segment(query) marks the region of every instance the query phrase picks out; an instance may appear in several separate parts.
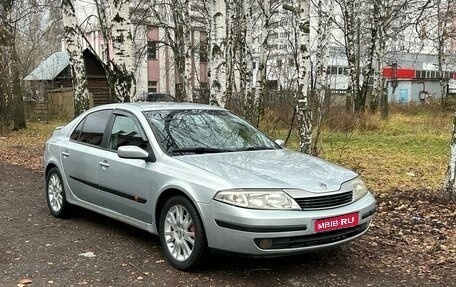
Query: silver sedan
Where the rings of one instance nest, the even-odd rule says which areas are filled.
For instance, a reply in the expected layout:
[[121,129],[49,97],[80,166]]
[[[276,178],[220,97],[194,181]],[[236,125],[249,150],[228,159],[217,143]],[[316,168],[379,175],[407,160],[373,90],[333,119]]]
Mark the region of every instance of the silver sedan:
[[99,106],[84,113],[65,126],[57,129],[45,145],[44,161],[47,203],[51,213],[57,217],[67,217],[75,205],[97,212],[159,235],[165,253],[171,265],[184,271],[201,264],[209,250],[218,250],[256,256],[274,256],[300,253],[333,247],[357,238],[367,231],[375,211],[376,201],[358,175],[351,171],[317,158],[283,148],[281,141],[273,141],[239,117],[224,109],[205,105],[177,103],[130,103]]

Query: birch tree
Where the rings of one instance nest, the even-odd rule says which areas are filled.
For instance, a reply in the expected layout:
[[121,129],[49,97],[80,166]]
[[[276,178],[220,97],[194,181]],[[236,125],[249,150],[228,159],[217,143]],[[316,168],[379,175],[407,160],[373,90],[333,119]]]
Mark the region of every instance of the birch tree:
[[250,123],[254,123],[256,118],[258,118],[257,114],[258,108],[255,107],[255,100],[253,96],[252,88],[253,80],[253,73],[254,67],[252,54],[253,42],[253,12],[252,1],[247,0],[243,0],[242,3],[243,8],[242,23],[241,22],[242,30],[242,34],[244,42],[244,45],[242,45],[240,54],[241,64],[240,70],[241,72],[240,76],[241,80],[241,88],[243,88],[244,94],[244,116]]
[[[30,11],[25,2],[12,0],[1,0],[0,5],[0,14],[1,18],[0,33],[0,60],[2,75],[2,79],[0,82],[0,116],[8,125],[11,121],[10,117],[12,117],[13,130],[18,130],[26,127],[23,99],[23,95],[19,65],[20,61],[16,44],[18,29],[18,22],[26,16]],[[4,128],[9,128],[9,125]]]
[[347,110],[354,112],[355,110],[355,98],[359,90],[358,88],[359,82],[356,76],[357,71],[356,66],[356,45],[355,41],[356,33],[355,8],[355,0],[336,0],[338,3],[341,11],[343,22],[341,26],[340,26],[344,34],[344,43],[346,56],[348,65],[349,75],[349,80],[347,90]]
[[112,63],[114,77],[113,78],[117,102],[129,102],[136,92],[135,78],[133,69],[134,63],[133,57],[134,57],[132,33],[132,28],[130,16],[130,9],[129,5],[130,1],[126,0],[108,0],[108,3],[110,11],[110,30],[112,34],[113,59]]
[[270,31],[271,9],[270,0],[262,0],[260,6],[261,15],[260,18],[262,22],[261,39],[259,49],[259,59],[257,72],[256,77],[255,89],[253,97],[252,123],[256,126],[258,126],[259,122],[261,104],[264,97],[265,90],[267,85],[267,69],[268,51],[270,47],[268,41]]
[[304,153],[311,153],[312,129],[312,113],[308,103],[308,88],[310,69],[310,0],[301,0],[299,3],[299,23],[298,44],[299,48],[298,50],[299,68],[297,104],[296,108],[300,139],[300,151]]
[[382,64],[385,62],[386,44],[396,37],[400,33],[412,25],[413,12],[407,7],[416,7],[413,9],[420,10],[421,8],[421,0],[414,1],[408,0],[374,0],[375,4],[374,11],[377,11],[376,17],[377,29],[377,41],[375,49],[376,67],[374,74],[372,98],[373,103],[380,103],[382,116],[387,118],[388,114],[388,94],[383,91],[384,81],[385,81],[381,73]]
[[318,144],[321,133],[321,129],[324,113],[324,105],[326,97],[327,83],[327,70],[329,54],[329,43],[331,35],[331,24],[334,18],[333,1],[327,2],[326,9],[322,0],[318,0],[317,5],[317,36],[316,65],[316,78],[315,93],[317,98],[315,112],[315,126],[313,131],[314,133],[311,150],[313,155],[318,155]]
[[[445,91],[445,85],[443,81],[444,75],[443,66],[445,58],[445,45],[449,38],[450,37],[455,35],[456,31],[450,28],[449,28],[448,22],[451,20],[455,21],[451,17],[453,13],[451,5],[455,3],[446,2],[443,8],[440,0],[438,2],[437,13],[440,17],[437,18],[439,23],[438,24],[437,42],[438,52],[438,65],[440,82],[442,102],[443,102]],[[447,197],[454,198],[456,187],[456,114],[454,115],[452,129],[450,147],[450,158],[444,180],[442,191],[443,195]]]
[[[191,81],[193,76],[192,65],[191,29],[190,6],[189,0],[173,0],[170,2],[170,6],[172,13],[173,25],[173,29],[167,28],[168,39],[173,39],[174,43],[173,47],[176,69],[179,80],[179,91],[177,91],[176,100],[179,101],[192,101],[193,97],[192,86]],[[175,32],[171,35],[169,32],[172,30]]]
[[449,197],[453,197],[455,193],[456,189],[456,114],[454,115],[451,135],[450,150],[450,158],[445,176],[442,191],[443,195]]
[[211,7],[211,21],[212,25],[211,34],[211,43],[210,78],[210,103],[219,106],[224,107],[226,102],[227,73],[226,60],[226,40],[227,36],[226,17],[226,4],[225,0],[213,0]]
[[423,29],[422,32],[422,41],[431,41],[437,53],[437,61],[438,77],[440,85],[440,93],[442,109],[444,110],[446,105],[446,88],[448,81],[446,70],[447,70],[447,64],[446,64],[449,54],[447,50],[451,39],[454,35],[456,31],[452,23],[454,20],[454,9],[455,5],[454,1],[439,0],[434,3],[423,7],[428,13],[424,12],[418,21],[423,22],[422,25]]
[[62,2],[63,18],[64,32],[67,49],[69,56],[73,82],[74,104],[74,110],[75,116],[77,116],[85,111],[89,109],[89,97],[88,84],[82,48],[76,16],[75,6],[73,0],[63,0]]
[[298,90],[296,94],[295,93],[297,122],[299,131],[300,151],[307,154],[311,153],[312,139],[312,112],[309,106],[308,97],[308,89],[310,70],[310,0],[300,0],[298,3],[298,7],[295,7],[285,4],[283,8],[290,11],[296,15],[298,19],[297,51],[298,67]]

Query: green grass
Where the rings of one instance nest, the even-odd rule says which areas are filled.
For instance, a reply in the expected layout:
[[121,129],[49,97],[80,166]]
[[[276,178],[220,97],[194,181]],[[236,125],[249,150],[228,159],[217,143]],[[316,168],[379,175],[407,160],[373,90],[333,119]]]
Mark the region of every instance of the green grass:
[[[343,132],[326,127],[323,128],[322,137],[323,142],[320,146],[320,157],[352,169],[359,173],[365,180],[372,190],[377,193],[393,191],[398,189],[405,190],[413,190],[424,189],[437,191],[441,186],[449,156],[449,145],[452,114],[439,114],[425,112],[411,115],[402,113],[393,114],[388,120],[382,120],[374,115],[371,120],[377,128],[369,131],[362,131],[358,129],[348,132]],[[272,138],[286,138],[288,130],[282,129],[266,129]],[[292,133],[288,147],[292,149],[298,149],[298,138],[296,132]]]
[[[436,191],[440,188],[449,158],[449,147],[450,133],[453,114],[425,111],[419,112],[407,113],[403,111],[392,114],[388,120],[382,120],[376,115],[363,119],[369,121],[370,131],[359,128],[349,132],[344,132],[337,128],[323,127],[322,142],[319,156],[330,161],[340,164],[356,171],[365,179],[371,189],[377,193],[399,190],[432,190]],[[63,121],[53,121],[49,122],[29,122],[26,130],[10,133],[0,140],[0,159],[17,164],[24,164],[37,169],[41,169],[41,154],[44,142],[52,133],[55,127],[61,125]],[[281,128],[274,124],[265,120],[260,128],[265,131],[273,138],[285,139],[289,130]],[[287,148],[298,149],[298,141],[297,132],[293,131]]]

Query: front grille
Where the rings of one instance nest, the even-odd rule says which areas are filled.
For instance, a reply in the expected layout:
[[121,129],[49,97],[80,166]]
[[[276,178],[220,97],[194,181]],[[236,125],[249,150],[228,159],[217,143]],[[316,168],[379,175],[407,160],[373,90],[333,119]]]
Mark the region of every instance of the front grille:
[[335,207],[346,204],[351,202],[353,197],[353,191],[336,194],[321,196],[301,198],[295,198],[296,201],[302,209],[307,210],[326,208]]
[[[265,238],[267,239],[272,241],[271,247],[267,249],[280,249],[297,248],[310,247],[333,243],[348,239],[364,232],[368,227],[368,222],[351,228],[319,233],[309,235],[289,237],[269,238]],[[256,245],[260,248],[260,243],[264,238],[255,238],[254,241]]]

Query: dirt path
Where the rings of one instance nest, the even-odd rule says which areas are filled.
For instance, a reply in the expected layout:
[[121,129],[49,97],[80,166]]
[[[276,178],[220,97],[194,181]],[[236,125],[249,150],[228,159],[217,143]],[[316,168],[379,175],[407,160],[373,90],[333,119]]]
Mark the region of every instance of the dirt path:
[[[78,210],[72,219],[60,220],[52,217],[47,210],[44,194],[44,185],[41,173],[0,162],[0,286],[16,286],[21,279],[28,278],[33,282],[30,286],[264,286],[455,286],[456,271],[454,258],[448,258],[422,270],[421,266],[428,266],[423,262],[412,261],[421,259],[412,253],[409,258],[397,250],[391,238],[383,240],[384,233],[379,226],[372,228],[368,235],[343,247],[328,252],[273,259],[251,259],[222,255],[215,255],[208,259],[206,269],[191,273],[180,272],[169,266],[165,260],[157,237],[137,229],[85,210]],[[454,218],[450,217],[450,223],[444,221],[446,228],[453,228]],[[93,252],[96,257],[88,258],[79,254]],[[402,269],[400,264],[410,264]],[[381,211],[377,221],[382,220]]]

